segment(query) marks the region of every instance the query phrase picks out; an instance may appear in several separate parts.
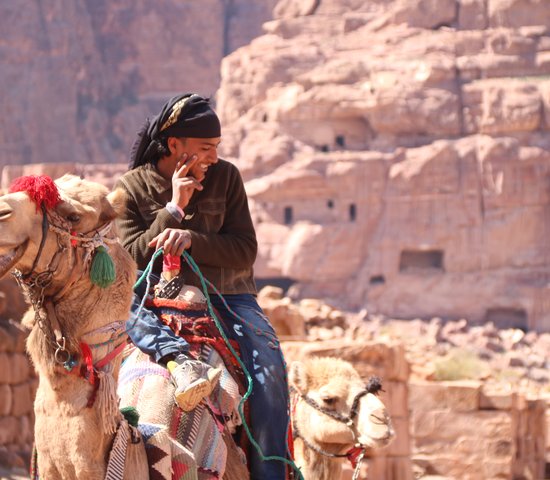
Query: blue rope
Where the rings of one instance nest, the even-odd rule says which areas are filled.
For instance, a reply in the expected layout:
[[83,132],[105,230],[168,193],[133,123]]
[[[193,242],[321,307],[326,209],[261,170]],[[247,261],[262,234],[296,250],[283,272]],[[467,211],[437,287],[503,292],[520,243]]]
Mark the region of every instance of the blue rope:
[[[253,381],[249,372],[228,339],[218,318],[213,308],[208,291],[207,285],[211,287],[215,294],[217,294],[229,312],[239,321],[253,330],[256,334],[263,335],[269,338],[279,351],[284,367],[284,373],[286,382],[288,383],[287,374],[287,366],[280,348],[280,344],[275,334],[254,327],[231,309],[222,295],[211,282],[206,279],[195,262],[189,254],[184,251],[182,256],[194,273],[199,277],[204,294],[206,298],[209,312],[214,320],[216,326],[226,345],[244,372],[248,383],[247,389],[238,406],[238,411],[241,416],[247,437],[258,453],[262,461],[280,461],[288,465],[297,472],[299,480],[305,480],[300,470],[292,460],[279,456],[265,456],[260,446],[254,438],[246,421],[243,408],[244,402],[251,396],[253,385]],[[152,271],[152,266],[157,257],[163,252],[162,248],[159,248],[152,257],[146,268],[134,286],[135,290],[146,278],[147,282],[147,293],[150,288],[150,275]],[[287,452],[290,453],[290,449],[288,443],[288,436],[290,425],[290,414],[289,421],[286,428],[285,438],[287,443]],[[139,307],[135,315],[138,316],[144,306],[147,295],[144,295]],[[290,412],[290,406],[287,400],[287,411]]]

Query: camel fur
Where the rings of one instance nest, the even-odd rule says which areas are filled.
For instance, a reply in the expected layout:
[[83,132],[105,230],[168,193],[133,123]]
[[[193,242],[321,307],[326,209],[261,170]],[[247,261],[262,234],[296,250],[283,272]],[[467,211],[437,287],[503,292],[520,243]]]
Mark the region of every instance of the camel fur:
[[[110,339],[110,334],[101,332],[85,337],[87,333],[114,322],[127,320],[130,307],[136,267],[129,254],[117,243],[109,243],[109,253],[116,267],[116,282],[104,290],[92,284],[89,275],[89,263],[86,250],[72,245],[70,236],[58,234],[50,229],[34,272],[52,271],[51,283],[44,289],[44,305],[40,310],[40,322],[31,308],[24,318],[24,324],[31,329],[26,347],[39,376],[39,384],[34,405],[35,417],[35,442],[40,476],[49,480],[104,480],[106,469],[106,462],[114,436],[114,430],[121,419],[116,398],[107,387],[117,380],[120,363],[120,356],[100,372],[103,384],[92,407],[86,407],[94,389],[90,383],[77,375],[68,374],[55,357],[53,316],[57,317],[59,327],[66,340],[66,348],[77,360],[81,359],[79,342],[83,339],[90,344],[99,343]],[[24,274],[30,272],[41,242],[43,214],[24,191],[0,196],[0,278],[16,269]],[[50,222],[60,223],[77,235],[95,231],[113,220],[125,205],[122,191],[110,192],[103,186],[68,174],[56,181],[62,201],[48,215]],[[125,479],[144,479],[149,477],[145,456],[142,443],[129,449]],[[93,362],[103,357],[113,348],[112,342],[93,350]],[[114,231],[104,236],[114,238]]]
[[[326,452],[334,454],[345,454],[357,444],[365,447],[378,448],[388,445],[394,437],[394,432],[389,415],[384,405],[376,395],[369,393],[360,398],[358,413],[354,421],[354,428],[336,420],[307,404],[299,395],[304,395],[315,401],[319,406],[346,416],[350,414],[354,398],[357,394],[365,389],[365,383],[350,363],[337,358],[315,357],[301,362],[292,362],[289,373],[289,383],[294,389],[292,396],[294,423],[301,437],[305,438],[310,444]],[[347,459],[327,457],[306,446],[302,438],[295,438],[295,460],[306,480],[333,480],[341,477],[342,464]]]

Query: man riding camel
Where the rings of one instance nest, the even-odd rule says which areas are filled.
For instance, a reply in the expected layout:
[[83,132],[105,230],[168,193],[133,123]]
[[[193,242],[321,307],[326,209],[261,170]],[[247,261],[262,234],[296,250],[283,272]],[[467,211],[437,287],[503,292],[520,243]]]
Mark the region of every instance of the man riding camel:
[[[164,253],[180,257],[185,249],[190,254],[204,275],[223,296],[223,300],[212,291],[208,292],[210,300],[222,317],[227,336],[238,343],[242,360],[253,379],[253,389],[249,401],[251,432],[265,456],[288,457],[286,438],[289,421],[287,384],[284,363],[275,332],[257,302],[253,266],[257,252],[257,242],[242,179],[235,165],[217,157],[217,149],[221,140],[220,122],[207,99],[196,94],[184,94],[172,98],[163,107],[158,115],[142,127],[132,149],[130,169],[117,183],[128,195],[127,211],[117,222],[122,243],[136,261],[140,270],[146,268],[156,250],[162,246]],[[189,344],[160,321],[156,315],[145,309],[135,315],[145,291],[141,291],[135,298],[129,333],[136,346],[163,365],[170,363],[172,376],[176,384],[176,400],[182,409],[190,410],[212,391],[222,372],[189,356]],[[260,454],[252,448],[249,467],[252,480],[281,480],[285,478],[285,464],[278,461],[262,461]],[[199,278],[183,263],[181,272],[186,284],[201,288]],[[161,275],[162,260],[158,258],[153,267],[153,273]]]

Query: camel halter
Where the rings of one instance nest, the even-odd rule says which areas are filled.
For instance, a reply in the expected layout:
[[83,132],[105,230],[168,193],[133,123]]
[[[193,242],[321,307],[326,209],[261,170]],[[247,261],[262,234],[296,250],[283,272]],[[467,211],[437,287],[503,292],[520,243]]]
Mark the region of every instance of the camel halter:
[[331,458],[348,458],[354,468],[353,480],[358,478],[360,467],[367,447],[358,442],[357,428],[355,421],[358,413],[359,403],[364,396],[370,393],[377,395],[382,389],[381,381],[379,377],[374,376],[369,379],[366,388],[362,390],[355,395],[349,415],[345,416],[320,405],[313,399],[307,395],[300,392],[294,387],[290,386],[290,392],[297,394],[298,398],[302,400],[316,410],[330,417],[340,423],[344,423],[352,432],[355,443],[354,447],[344,454],[337,454],[328,452],[317,446],[303,436],[299,430],[295,421],[293,421],[293,434],[295,439],[300,438],[303,442],[305,446],[319,454]]
[[[100,228],[77,236],[71,233],[68,226],[58,226],[49,221],[49,214],[62,224],[67,223],[63,218],[53,212],[48,214],[46,207],[42,203],[42,236],[38,251],[29,272],[23,273],[16,269],[13,274],[19,286],[30,300],[35,314],[35,321],[43,332],[47,342],[55,348],[54,360],[70,372],[75,365],[71,354],[67,349],[67,338],[64,336],[55,313],[54,300],[60,299],[78,279],[93,250],[99,246],[109,243],[114,244],[117,240],[104,237],[110,232],[113,222],[109,222]],[[63,288],[45,301],[45,291],[51,284],[62,257],[68,250],[68,244],[85,249],[80,268],[76,268],[80,258],[75,253],[75,263]],[[35,271],[42,255],[49,230],[53,231],[56,235],[58,248],[44,271],[40,272]],[[50,327],[49,331],[44,324],[45,318],[50,318]],[[42,316],[43,306],[47,312],[46,317]],[[67,238],[70,242],[63,242],[61,238]]]

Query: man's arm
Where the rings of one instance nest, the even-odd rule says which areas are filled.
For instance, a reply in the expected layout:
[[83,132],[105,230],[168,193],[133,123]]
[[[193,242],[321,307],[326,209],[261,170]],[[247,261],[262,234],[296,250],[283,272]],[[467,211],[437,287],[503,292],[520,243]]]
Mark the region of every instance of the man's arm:
[[149,227],[140,211],[139,204],[140,199],[136,199],[134,195],[122,179],[117,182],[117,187],[123,188],[126,191],[128,200],[126,210],[122,217],[118,218],[116,222],[122,244],[129,252],[136,262],[140,270],[144,270],[149,262],[156,248],[149,246],[149,242],[158,235],[168,228],[181,228],[181,225],[175,217],[165,208],[160,209]]

